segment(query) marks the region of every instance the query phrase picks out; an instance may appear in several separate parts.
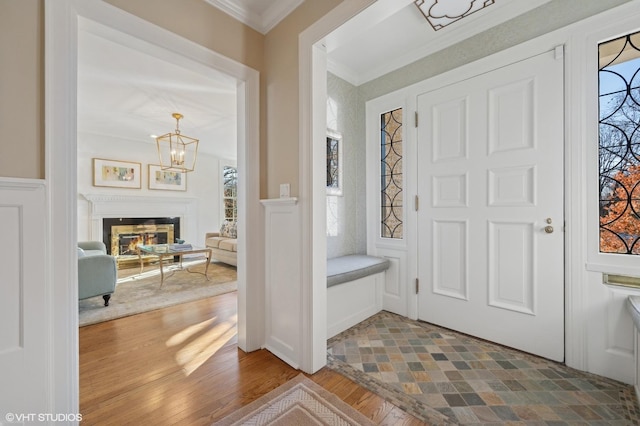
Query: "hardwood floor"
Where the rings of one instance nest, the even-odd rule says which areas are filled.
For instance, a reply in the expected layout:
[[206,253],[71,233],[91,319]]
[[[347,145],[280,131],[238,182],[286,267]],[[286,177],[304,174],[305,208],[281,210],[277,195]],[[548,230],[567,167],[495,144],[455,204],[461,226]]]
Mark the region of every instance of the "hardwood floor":
[[[211,298],[81,328],[79,332],[80,358],[80,411],[83,416],[83,425],[136,424],[166,425],[171,424],[209,425],[274,389],[300,373],[283,362],[266,350],[245,353],[237,348],[236,321],[236,292]],[[378,424],[387,425],[395,424],[418,425],[423,423],[341,375],[326,368],[309,377],[314,381],[339,397]]]

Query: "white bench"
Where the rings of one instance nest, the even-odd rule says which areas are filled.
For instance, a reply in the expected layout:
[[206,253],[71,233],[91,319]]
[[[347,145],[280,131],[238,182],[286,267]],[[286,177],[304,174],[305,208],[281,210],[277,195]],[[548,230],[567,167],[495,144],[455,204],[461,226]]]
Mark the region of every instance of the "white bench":
[[332,337],[377,313],[382,310],[382,291],[385,281],[385,271],[389,268],[389,259],[366,255],[348,255],[327,260],[327,338]]

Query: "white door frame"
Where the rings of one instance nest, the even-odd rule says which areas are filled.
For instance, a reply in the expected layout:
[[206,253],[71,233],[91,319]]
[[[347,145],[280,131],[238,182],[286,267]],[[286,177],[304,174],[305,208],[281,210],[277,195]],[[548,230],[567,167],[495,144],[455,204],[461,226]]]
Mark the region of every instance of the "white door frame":
[[264,290],[261,284],[264,272],[262,208],[259,203],[259,72],[101,1],[93,0],[45,0],[45,178],[48,189],[49,230],[46,240],[48,257],[45,261],[50,279],[51,342],[52,386],[48,391],[51,396],[51,412],[77,413],[79,402],[77,264],[75,249],[77,238],[77,146],[76,142],[78,19],[83,17],[126,33],[146,42],[225,73],[237,79],[238,129],[238,167],[245,172],[239,183],[239,222],[244,229],[240,233],[239,265],[251,265],[251,269],[240,266],[238,270],[238,346],[246,351],[258,350],[263,344]]
[[376,0],[353,0],[342,2],[323,17],[300,34],[299,39],[299,98],[300,102],[299,125],[299,166],[301,230],[300,239],[301,243],[302,331],[302,350],[300,368],[307,373],[314,373],[326,364],[327,307],[326,299],[326,171],[324,163],[326,153],[324,147],[326,136],[326,103],[327,95],[326,74],[327,70],[326,53],[321,43],[328,34],[374,2]]
[[[324,37],[371,4],[374,0],[355,0],[351,2],[343,2],[299,35],[300,117],[300,171],[301,241],[310,243],[302,243],[303,333],[303,354],[302,369],[307,372],[315,372],[326,363],[326,319],[321,313],[326,311],[326,267],[324,260],[326,255],[325,214],[323,175],[323,153],[316,148],[322,145],[325,135],[327,87],[322,83],[326,78],[326,54],[320,43]],[[566,335],[566,364],[585,371],[585,331],[583,323],[584,294],[580,286],[580,274],[576,274],[576,264],[569,264],[566,269],[566,307],[565,311]],[[581,207],[573,208],[572,204],[577,202],[580,207],[583,200],[572,189],[580,186],[580,172],[575,170],[576,162],[573,158],[583,156],[581,142],[573,138],[571,123],[576,123],[565,116],[566,129],[565,146],[565,218],[581,217]],[[562,44],[571,45],[573,33],[582,30],[579,22],[516,46],[531,51],[539,51],[541,46],[550,48]],[[565,234],[565,257],[569,260],[580,255],[579,229],[567,228]],[[580,105],[575,98],[575,93],[568,88],[565,93],[566,110],[571,110],[571,105]],[[409,293],[408,309],[410,317],[417,315],[417,296]],[[580,65],[568,60],[565,69],[565,78],[570,78],[572,72],[582,72]],[[426,80],[432,85],[445,85],[450,76],[445,73]],[[512,55],[511,48],[477,61],[474,66],[488,62],[502,55]],[[458,72],[472,69],[470,64],[457,68]],[[416,265],[415,259],[409,259],[409,265]],[[415,108],[416,100],[407,102]]]

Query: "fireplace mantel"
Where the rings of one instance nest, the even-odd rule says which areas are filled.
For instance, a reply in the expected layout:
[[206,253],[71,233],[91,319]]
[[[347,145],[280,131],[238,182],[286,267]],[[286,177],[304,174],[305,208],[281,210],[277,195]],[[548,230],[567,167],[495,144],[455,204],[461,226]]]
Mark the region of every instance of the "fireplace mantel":
[[102,241],[103,237],[102,224],[102,218],[133,217],[177,217],[181,219],[182,238],[191,239],[196,238],[196,231],[198,199],[189,197],[164,197],[103,194],[80,194],[88,202],[89,208],[90,239]]

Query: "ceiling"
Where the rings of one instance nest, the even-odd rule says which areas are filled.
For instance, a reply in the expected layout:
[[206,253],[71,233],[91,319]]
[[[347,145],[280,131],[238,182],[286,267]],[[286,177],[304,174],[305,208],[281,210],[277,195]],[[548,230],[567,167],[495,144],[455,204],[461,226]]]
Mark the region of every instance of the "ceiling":
[[[175,130],[175,121],[170,115],[176,111],[184,115],[179,126],[183,134],[200,139],[199,151],[225,158],[236,158],[236,130],[237,126],[236,83],[235,79],[197,63],[182,59],[178,61],[170,52],[84,19],[80,23],[78,79],[78,134],[92,134],[121,139],[156,144],[150,135],[159,135]],[[551,0],[497,0],[489,6],[436,31],[411,0],[379,0],[324,39],[328,58],[328,67],[331,72],[357,86],[469,37],[545,3]],[[203,0],[263,33],[268,31],[304,0]],[[445,0],[449,2],[472,5],[476,0]],[[441,0],[424,0],[435,4]]]
[[174,54],[88,20],[81,20],[80,27],[78,58],[78,120],[79,144],[84,135],[96,135],[135,142],[142,142],[155,145],[155,139],[150,135],[162,135],[175,130],[176,120],[171,116],[175,111],[185,116],[180,122],[180,130],[184,135],[200,139],[199,151],[231,159],[236,158],[237,120],[237,103],[236,80],[227,75],[200,64],[182,59],[177,62]]

